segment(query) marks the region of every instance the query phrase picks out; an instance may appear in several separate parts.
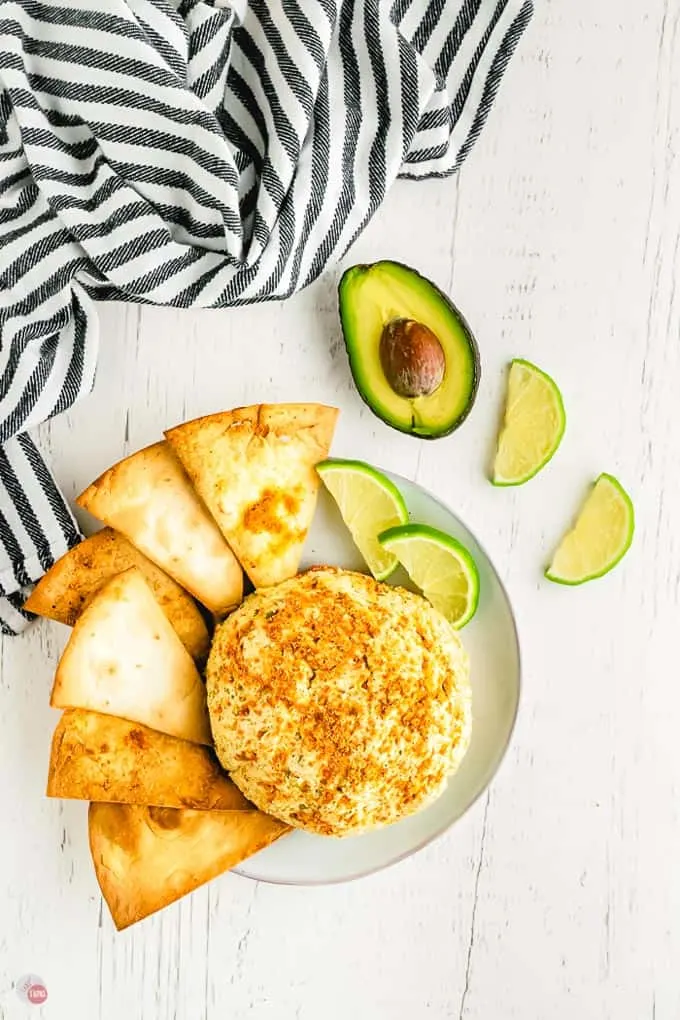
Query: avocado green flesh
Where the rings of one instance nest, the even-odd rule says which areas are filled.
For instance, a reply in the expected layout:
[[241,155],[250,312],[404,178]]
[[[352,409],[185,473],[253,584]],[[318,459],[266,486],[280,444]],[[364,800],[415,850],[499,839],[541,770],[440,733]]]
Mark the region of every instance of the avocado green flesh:
[[[340,286],[340,314],[353,377],[362,396],[374,412],[388,424],[404,432],[432,438],[450,433],[465,415],[474,399],[478,380],[477,346],[453,307],[438,289],[415,271],[394,262],[380,262],[372,265],[352,267],[344,274]],[[444,377],[439,387],[430,395],[413,398],[402,397],[393,390],[385,376],[378,353],[383,327],[394,318],[412,319],[429,327],[443,346],[446,365]]]

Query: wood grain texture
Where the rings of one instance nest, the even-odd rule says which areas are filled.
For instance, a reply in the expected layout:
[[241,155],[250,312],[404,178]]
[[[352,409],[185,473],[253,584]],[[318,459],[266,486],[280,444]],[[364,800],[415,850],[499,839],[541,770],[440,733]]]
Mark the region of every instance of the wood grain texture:
[[[524,646],[524,701],[512,751],[488,795],[441,841],[399,867],[349,886],[306,890],[266,887],[230,875],[120,937],[103,909],[87,854],[85,807],[43,799],[53,714],[47,706],[51,675],[66,632],[47,622],[2,645],[0,683],[0,785],[3,795],[0,900],[0,1017],[30,1014],[9,989],[29,969],[43,976],[50,993],[44,1017],[125,1020],[485,1020],[673,1020],[680,1015],[680,867],[680,771],[677,648],[680,626],[680,291],[680,7],[671,0],[573,5],[544,0],[510,70],[487,128],[458,180],[398,186],[346,261],[392,257],[412,263],[451,293],[477,332],[485,368],[478,405],[462,432],[438,443],[420,443],[384,427],[362,404],[351,384],[339,330],[333,272],[285,305],[196,313],[114,306],[102,308],[102,348],[95,396],[40,430],[39,439],[71,497],[120,456],[160,437],[162,429],[188,417],[259,400],[337,401],[342,411],[333,452],[366,457],[430,486],[469,522],[496,561],[517,605]],[[496,492],[485,479],[508,359],[519,354],[534,360],[560,380],[568,412],[568,429],[561,452],[537,479],[518,492]],[[603,469],[617,473],[636,499],[638,536],[624,567],[583,590],[563,590],[542,580],[541,569],[592,478]]]

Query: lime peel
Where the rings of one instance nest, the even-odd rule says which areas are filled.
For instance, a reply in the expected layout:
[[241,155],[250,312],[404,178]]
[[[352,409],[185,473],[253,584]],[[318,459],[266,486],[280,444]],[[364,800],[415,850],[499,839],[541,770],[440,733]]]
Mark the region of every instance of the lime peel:
[[480,582],[476,563],[467,549],[455,538],[430,526],[416,523],[389,528],[379,536],[380,545],[395,554],[411,578],[431,604],[443,614],[456,629],[461,629],[472,619],[478,607]]
[[378,470],[362,461],[331,458],[317,464],[317,470],[325,486],[333,497],[357,547],[374,577],[378,580],[385,580],[398,566],[397,558],[382,547],[378,540],[378,535],[387,528],[404,523],[408,520],[408,512],[403,496],[395,484]]
[[523,484],[533,478],[552,458],[560,445],[566,426],[566,416],[562,396],[556,383],[548,374],[527,360],[519,358],[511,362],[503,423],[498,438],[492,481],[498,488]]
[[603,472],[597,479],[577,518],[573,527],[563,538],[545,575],[548,580],[567,586],[577,586],[606,575],[620,562],[632,544],[635,527],[635,515],[633,503],[620,482],[612,475]]

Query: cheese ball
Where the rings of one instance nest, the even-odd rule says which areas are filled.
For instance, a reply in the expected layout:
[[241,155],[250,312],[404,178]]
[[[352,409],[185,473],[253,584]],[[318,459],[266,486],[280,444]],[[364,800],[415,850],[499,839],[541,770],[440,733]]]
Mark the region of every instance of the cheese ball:
[[468,658],[456,631],[423,597],[354,572],[322,566],[252,595],[217,628],[207,666],[208,703],[217,756],[238,787],[260,809],[298,828],[329,836],[351,835],[396,822],[437,798],[469,748],[472,721]]

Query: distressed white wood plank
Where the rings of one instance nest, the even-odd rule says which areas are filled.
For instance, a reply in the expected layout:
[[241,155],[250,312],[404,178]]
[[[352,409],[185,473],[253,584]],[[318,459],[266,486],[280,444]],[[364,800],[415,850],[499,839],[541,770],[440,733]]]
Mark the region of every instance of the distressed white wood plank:
[[[419,443],[393,432],[371,415],[351,385],[337,320],[336,270],[290,302],[224,312],[193,312],[112,306],[102,308],[102,352],[94,396],[39,431],[68,495],[74,495],[104,467],[188,415],[255,400],[316,399],[336,402],[343,410],[335,448],[417,478],[461,512],[495,559],[518,608],[524,646],[524,698],[515,743],[490,793],[448,836],[402,865],[365,881],[327,889],[278,889],[226,876],[159,916],[118,937],[100,901],[88,858],[83,807],[41,799],[53,714],[46,706],[50,678],[65,632],[43,624],[3,646],[0,684],[0,787],[3,793],[0,901],[0,1016],[25,1018],[31,1011],[6,989],[22,972],[37,971],[50,989],[44,1017],[96,1020],[295,1020],[444,1020],[541,1020],[674,1019],[680,1012],[680,875],[674,861],[680,838],[679,688],[675,663],[680,605],[680,415],[677,409],[680,390],[680,194],[677,159],[680,128],[680,12],[674,3],[564,5],[545,0],[510,69],[489,124],[457,181],[399,184],[346,261],[392,257],[413,264],[451,292],[478,334],[485,367],[478,405],[462,432],[437,443]],[[564,392],[570,422],[563,446],[550,468],[522,491],[498,493],[485,479],[508,359],[521,353],[553,372]],[[542,580],[541,569],[591,479],[604,468],[619,474],[634,496],[639,519],[636,545],[618,573],[581,591],[560,590]]]

